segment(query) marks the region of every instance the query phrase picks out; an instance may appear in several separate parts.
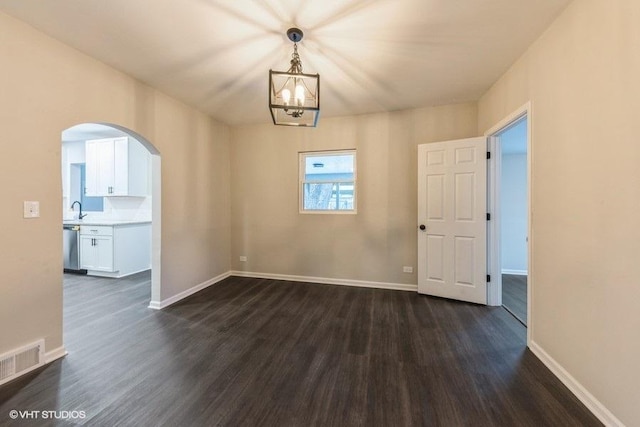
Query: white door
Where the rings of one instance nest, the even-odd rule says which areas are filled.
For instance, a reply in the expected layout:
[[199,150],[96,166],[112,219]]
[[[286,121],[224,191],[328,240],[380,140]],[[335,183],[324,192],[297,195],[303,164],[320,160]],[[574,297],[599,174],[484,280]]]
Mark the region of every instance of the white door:
[[418,293],[483,304],[487,303],[486,250],[486,223],[487,219],[486,196],[487,185],[486,164],[486,137],[426,144],[418,147],[418,283]]

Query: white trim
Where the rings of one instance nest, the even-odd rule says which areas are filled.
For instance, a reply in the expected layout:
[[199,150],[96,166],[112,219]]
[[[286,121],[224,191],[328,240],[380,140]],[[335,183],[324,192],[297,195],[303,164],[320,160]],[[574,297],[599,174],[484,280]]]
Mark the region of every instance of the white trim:
[[417,292],[417,284],[406,284],[382,282],[364,281],[358,280],[329,278],[309,276],[290,275],[266,273],[241,271],[231,271],[230,274],[232,276],[269,279],[289,281],[306,282],[311,283],[337,285],[357,287],[373,288]]
[[171,297],[161,301],[150,301],[148,308],[152,309],[159,310],[163,309],[195,293],[221,281],[227,278],[231,275],[230,272],[226,272],[215,277],[190,288]]
[[150,271],[151,267],[146,267],[136,271],[128,272],[125,274],[120,274],[120,270],[115,271],[113,272],[109,272],[97,270],[87,270],[87,275],[91,276],[100,277],[114,278],[118,279],[123,278],[139,273],[146,271]]
[[48,364],[56,360],[66,356],[68,354],[64,346],[61,346],[57,348],[45,353],[44,356],[44,364]]
[[502,274],[517,275],[526,276],[528,275],[528,271],[526,270],[521,270],[507,269],[503,269],[501,270]]
[[[493,136],[523,117],[527,116],[527,174],[528,232],[527,260],[528,264],[527,309],[527,345],[531,344],[534,328],[534,314],[532,308],[532,297],[535,286],[533,253],[534,237],[534,231],[532,225],[532,219],[534,214],[533,197],[533,174],[532,162],[534,154],[534,149],[532,129],[533,117],[533,104],[528,101],[489,129],[484,134],[489,137]],[[499,141],[496,141],[492,158],[497,167],[490,165],[490,173],[495,174],[490,178],[496,188],[490,189],[496,197],[490,201],[489,209],[493,214],[496,221],[490,221],[490,234],[489,239],[493,242],[489,250],[499,258],[500,250],[499,214],[495,215],[499,210],[499,182],[496,178],[500,170],[500,150]],[[502,288],[501,275],[501,266],[494,262],[490,265],[490,275],[499,279],[489,283],[488,289],[489,305],[496,305],[499,299],[500,305]]]
[[[151,247],[151,300],[159,299],[161,294],[162,262],[161,252],[162,244],[161,240],[162,236],[162,199],[161,156],[159,153],[155,153],[149,149],[151,153],[151,166],[152,170],[151,187],[152,200]],[[152,148],[154,148],[149,142]]]
[[554,359],[535,342],[532,341],[529,345],[530,349],[555,376],[558,377],[563,384],[606,426],[617,427],[624,427],[624,424],[583,386]]
[[499,132],[514,122],[526,115],[530,116],[531,110],[531,102],[529,101],[508,115],[484,133],[485,136],[491,136]]
[[488,149],[492,154],[487,169],[487,211],[491,213],[491,220],[487,225],[487,263],[488,273],[492,279],[487,285],[487,305],[492,306],[502,306],[502,278],[500,273],[502,264],[500,247],[501,231],[499,226],[501,219],[500,185],[501,167],[501,154],[499,138],[492,136],[487,136]]
[[[299,214],[342,214],[353,215],[357,214],[357,159],[356,148],[350,148],[352,149],[332,150],[310,151],[304,151],[298,152],[299,180],[298,188],[299,210]],[[308,209],[304,209],[303,198],[304,200],[304,187],[305,181],[304,177],[306,173],[306,158],[309,156],[330,156],[347,155],[349,154],[353,155],[353,180],[346,180],[330,181],[332,183],[349,183],[353,182],[353,209],[314,210]]]
[[222,274],[206,281],[167,299],[160,301],[151,301],[148,308],[158,310],[163,309],[193,294],[225,279],[231,276],[272,279],[277,280],[293,281],[358,287],[385,289],[417,292],[417,284],[407,284],[341,279],[307,276],[288,275],[256,272],[237,271],[233,270]]

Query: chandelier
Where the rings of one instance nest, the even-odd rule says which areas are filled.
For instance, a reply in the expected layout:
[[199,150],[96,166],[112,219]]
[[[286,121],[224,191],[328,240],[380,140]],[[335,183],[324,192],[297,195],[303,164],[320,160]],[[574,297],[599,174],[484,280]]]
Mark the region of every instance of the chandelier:
[[297,28],[290,28],[287,32],[287,37],[295,44],[288,71],[269,71],[269,105],[272,118],[275,125],[301,126],[316,127],[319,115],[319,74],[307,74],[303,73],[302,63],[298,54],[297,43],[302,40],[303,32]]

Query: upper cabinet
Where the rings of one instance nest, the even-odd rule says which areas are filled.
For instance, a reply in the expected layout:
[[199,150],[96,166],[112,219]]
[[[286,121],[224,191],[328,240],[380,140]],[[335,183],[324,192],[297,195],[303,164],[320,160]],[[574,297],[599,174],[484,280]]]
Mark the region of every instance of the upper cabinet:
[[86,140],[86,178],[85,195],[90,196],[148,196],[150,192],[149,185],[149,163],[150,157],[148,151],[138,142],[127,137],[90,140]]

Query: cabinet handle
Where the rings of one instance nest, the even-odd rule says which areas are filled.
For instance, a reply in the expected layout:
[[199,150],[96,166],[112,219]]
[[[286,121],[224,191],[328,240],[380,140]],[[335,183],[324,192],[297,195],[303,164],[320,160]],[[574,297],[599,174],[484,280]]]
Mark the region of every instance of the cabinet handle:
[[111,194],[113,193],[113,188],[114,187],[110,186],[108,188],[108,193]]
[[84,192],[85,196],[87,193],[87,189],[88,188],[84,187]]

